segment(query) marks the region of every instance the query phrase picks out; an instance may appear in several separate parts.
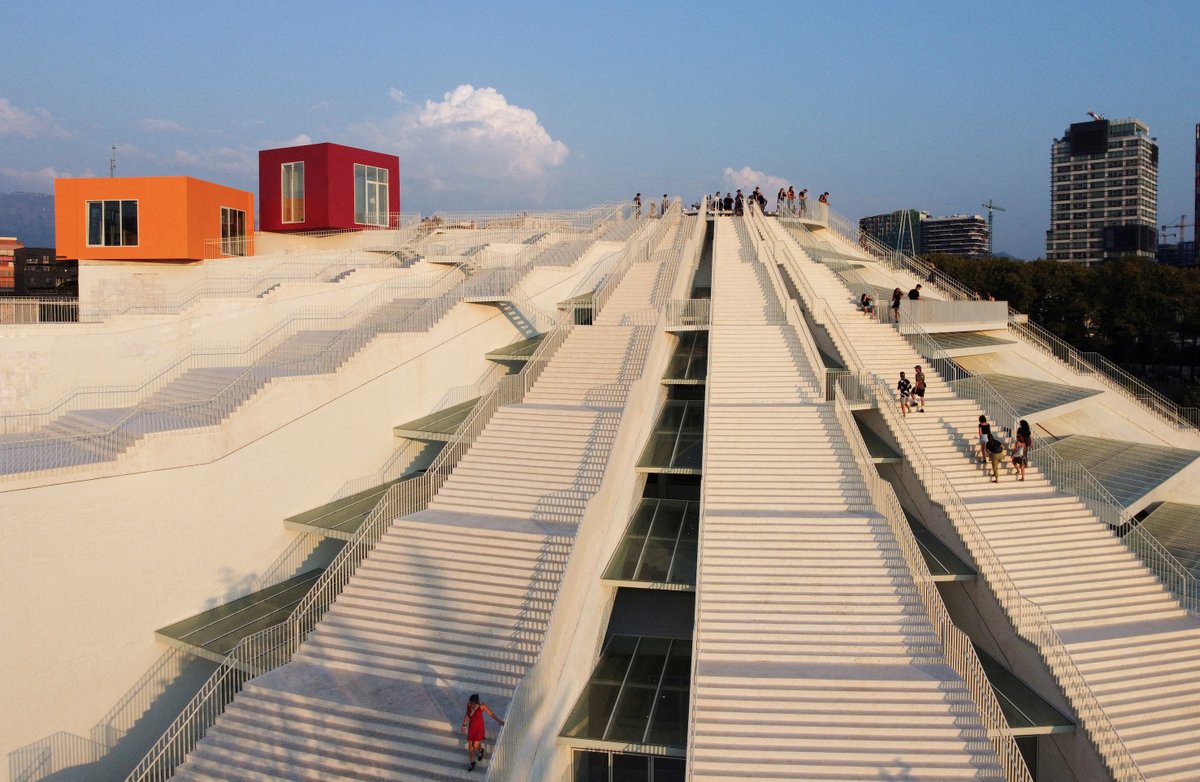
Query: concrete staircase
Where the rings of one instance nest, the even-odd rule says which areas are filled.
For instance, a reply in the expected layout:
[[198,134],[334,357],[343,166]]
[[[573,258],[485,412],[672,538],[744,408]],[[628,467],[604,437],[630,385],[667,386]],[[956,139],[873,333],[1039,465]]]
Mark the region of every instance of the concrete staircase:
[[[400,298],[378,305],[359,321],[348,318],[346,328],[317,328],[298,331],[259,356],[252,365],[233,365],[188,369],[142,399],[137,406],[74,411],[60,416],[34,431],[0,436],[0,475],[16,474],[112,461],[147,434],[219,424],[271,382],[282,377],[313,376],[335,372],[380,334],[413,332],[429,327],[423,318],[412,324],[407,317],[432,300]],[[569,267],[584,257],[594,240],[583,237],[553,244],[533,258],[528,268]],[[441,297],[443,304],[452,304],[473,286],[482,284],[479,273]],[[512,275],[514,269],[489,269],[486,274]]]
[[[1034,468],[1029,468],[1025,482],[1018,484],[1008,463],[998,484],[992,484],[977,461],[976,426],[981,410],[975,402],[954,397],[941,379],[929,370],[926,414],[909,413],[906,420],[912,439],[896,431],[902,451],[910,459],[917,448],[950,479],[1020,594],[1039,606],[1062,641],[1096,702],[1105,712],[1146,780],[1200,780],[1200,753],[1194,752],[1200,733],[1200,620],[1187,614],[1146,567],[1077,497],[1059,492]],[[924,362],[893,327],[868,320],[854,309],[849,292],[825,267],[802,257],[799,270],[817,292],[827,298],[866,369],[894,381],[900,371]]]
[[[658,262],[632,267],[593,326],[575,327],[522,402],[499,408],[426,510],[395,521],[289,664],[253,681],[176,773],[178,779],[350,779],[427,780],[458,779],[466,772],[465,744],[458,731],[468,695],[476,691],[502,717],[517,685],[538,657],[559,584],[571,552],[576,527],[605,472],[630,388],[643,372],[652,328],[620,325],[622,307],[640,308],[648,303]],[[257,732],[247,729],[264,707],[272,716]]]
[[785,327],[767,322],[777,311],[767,277],[750,252],[740,218],[719,217],[716,225],[701,534],[690,767],[695,780],[771,780],[1002,779],[1002,774],[965,685],[942,659],[942,647],[920,603],[886,521],[877,515],[832,408],[821,400],[822,387]]

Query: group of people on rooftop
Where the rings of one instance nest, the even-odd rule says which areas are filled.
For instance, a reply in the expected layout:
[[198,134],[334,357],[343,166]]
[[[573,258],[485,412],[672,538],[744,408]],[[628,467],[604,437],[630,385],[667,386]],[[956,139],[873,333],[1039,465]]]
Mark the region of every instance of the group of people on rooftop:
[[[661,205],[657,206],[655,202],[651,200],[648,207],[648,217],[653,218],[665,216],[669,208],[670,204],[668,195],[664,193],[661,201]],[[642,208],[643,204],[641,192],[635,195],[632,203],[633,207],[633,215],[634,219],[640,219],[642,216]]]
[[[709,210],[716,214],[743,215],[746,202],[756,203],[762,213],[767,214],[768,199],[759,187],[755,187],[752,193],[746,196],[740,188],[734,193],[726,192],[723,198],[719,190],[709,197]],[[785,189],[781,187],[777,195],[776,214],[783,216],[802,216],[808,212],[808,188],[797,191],[792,185]],[[828,204],[829,193],[824,191],[818,199],[821,203]]]
[[[783,216],[803,216],[808,212],[807,199],[808,190],[805,188],[798,191],[792,185],[785,188],[780,188],[777,195],[777,201],[776,214]],[[822,204],[829,204],[829,194],[826,190],[818,198],[818,202]]]

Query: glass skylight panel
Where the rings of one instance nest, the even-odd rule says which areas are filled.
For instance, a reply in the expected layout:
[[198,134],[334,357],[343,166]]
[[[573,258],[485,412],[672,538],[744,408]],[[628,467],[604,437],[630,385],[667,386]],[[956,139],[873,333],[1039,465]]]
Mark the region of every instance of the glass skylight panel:
[[624,537],[618,546],[605,572],[605,578],[609,580],[642,582],[654,584],[695,585],[695,580],[699,515],[699,503],[691,501],[644,498],[634,512]]
[[666,403],[638,463],[638,467],[643,471],[698,473],[702,466],[703,423],[704,407],[702,400],[670,401]]
[[612,637],[603,651],[593,674],[567,720],[561,735],[570,738],[626,745],[648,745],[671,749],[686,748],[691,664],[691,640],[616,635]]

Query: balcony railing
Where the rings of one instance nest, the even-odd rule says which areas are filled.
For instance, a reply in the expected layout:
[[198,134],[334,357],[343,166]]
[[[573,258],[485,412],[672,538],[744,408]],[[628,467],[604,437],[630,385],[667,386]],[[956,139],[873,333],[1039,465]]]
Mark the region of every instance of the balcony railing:
[[79,300],[73,297],[28,297],[2,296],[0,300],[0,325],[22,325],[46,323],[62,323],[77,322],[79,318]]

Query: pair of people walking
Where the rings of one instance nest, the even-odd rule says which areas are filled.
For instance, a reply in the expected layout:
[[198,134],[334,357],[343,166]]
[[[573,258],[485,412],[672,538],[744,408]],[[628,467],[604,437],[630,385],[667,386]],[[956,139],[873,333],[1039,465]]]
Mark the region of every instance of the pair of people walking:
[[925,413],[925,405],[926,381],[921,365],[915,365],[914,370],[914,380],[909,380],[904,371],[900,371],[900,378],[897,384],[897,389],[902,416],[906,417],[910,406],[918,406],[918,412]]

